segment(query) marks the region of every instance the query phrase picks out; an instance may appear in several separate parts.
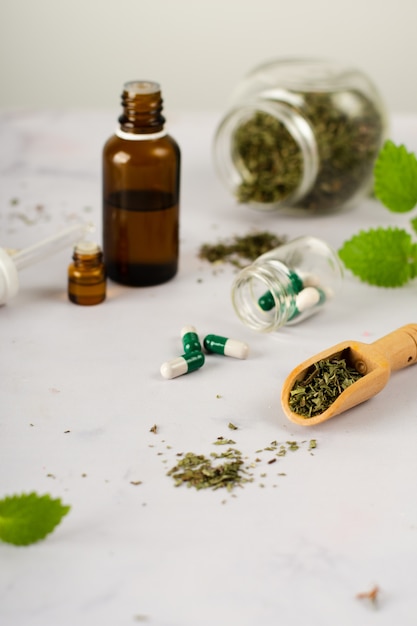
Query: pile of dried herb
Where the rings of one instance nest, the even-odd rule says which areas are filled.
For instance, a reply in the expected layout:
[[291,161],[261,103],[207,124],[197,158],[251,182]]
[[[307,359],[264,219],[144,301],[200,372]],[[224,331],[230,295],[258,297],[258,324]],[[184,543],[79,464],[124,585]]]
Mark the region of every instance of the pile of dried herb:
[[211,453],[210,459],[203,455],[197,455],[192,453],[188,453],[166,474],[173,477],[176,487],[186,483],[188,487],[193,487],[199,490],[208,488],[214,490],[221,488],[225,488],[230,492],[235,486],[240,486],[244,483],[251,482],[252,480],[243,467],[244,462],[241,453],[230,447],[227,451],[220,454],[215,453]]
[[[172,477],[176,487],[183,485],[197,489],[195,490],[207,489],[216,490],[224,487],[229,493],[236,487],[241,487],[245,484],[255,482],[254,469],[258,467],[259,478],[264,479],[268,474],[264,471],[264,464],[271,466],[281,458],[286,456],[287,452],[294,452],[306,445],[310,455],[316,448],[318,442],[314,439],[302,442],[288,441],[281,443],[274,440],[267,446],[255,451],[256,456],[250,461],[247,456],[243,457],[241,452],[235,448],[230,447],[223,453],[211,453],[209,457],[203,455],[190,452],[186,454],[180,453],[176,455],[181,458],[166,475]],[[215,445],[235,444],[235,442],[220,435],[212,444]],[[230,422],[228,427],[234,430],[239,429]],[[262,458],[263,452],[268,454],[268,461]],[[286,476],[285,472],[279,471],[276,476]],[[260,482],[259,487],[265,487],[264,482]]]
[[213,263],[227,262],[239,268],[243,267],[263,254],[283,244],[286,240],[286,236],[280,236],[267,231],[253,233],[243,236],[236,236],[233,238],[213,244],[206,243],[201,246],[198,257]]
[[296,382],[290,393],[289,406],[293,412],[308,418],[321,414],[329,407],[344,390],[363,376],[354,368],[347,364],[346,359],[342,358],[333,357],[329,359],[324,359],[316,362],[307,370],[305,378]]
[[[303,102],[301,114],[309,121],[315,136],[319,161],[319,168],[316,180],[310,192],[297,203],[298,207],[313,211],[333,209],[345,203],[371,178],[374,163],[383,141],[384,121],[374,105],[370,100],[358,92],[348,91],[333,93],[301,93]],[[301,150],[283,123],[267,113],[259,111],[235,130],[232,148],[236,167],[245,178],[237,190],[238,202],[279,203],[289,197],[299,185],[304,166]],[[345,107],[344,102],[350,102],[350,112]]]

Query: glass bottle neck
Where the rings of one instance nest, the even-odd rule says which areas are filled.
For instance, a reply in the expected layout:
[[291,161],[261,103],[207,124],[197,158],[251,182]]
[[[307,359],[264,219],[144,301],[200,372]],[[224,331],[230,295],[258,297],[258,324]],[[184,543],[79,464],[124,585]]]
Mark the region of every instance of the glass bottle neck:
[[75,247],[73,253],[73,257],[74,265],[78,267],[82,266],[87,267],[94,267],[98,266],[102,263],[103,255],[101,249],[98,245],[93,242],[87,241],[80,241]]
[[82,266],[87,267],[95,267],[100,265],[102,261],[102,252],[98,252],[100,253],[87,255],[88,254],[82,254],[74,253],[73,257],[74,265],[78,267]]
[[148,81],[134,81],[125,84],[121,99],[123,111],[118,119],[121,131],[125,133],[138,134],[149,134],[158,132],[163,130],[165,119],[162,114],[163,102],[159,84]]

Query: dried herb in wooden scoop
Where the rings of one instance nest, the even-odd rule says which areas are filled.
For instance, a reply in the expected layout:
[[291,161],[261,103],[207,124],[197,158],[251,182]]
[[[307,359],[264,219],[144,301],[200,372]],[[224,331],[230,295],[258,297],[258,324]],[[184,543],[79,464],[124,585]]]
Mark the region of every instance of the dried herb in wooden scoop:
[[301,425],[315,425],[333,417],[369,399],[381,391],[387,383],[392,371],[404,368],[417,362],[417,324],[409,324],[398,329],[371,344],[367,344],[355,341],[345,341],[317,354],[295,368],[287,378],[282,388],[281,401],[284,412],[291,421]]

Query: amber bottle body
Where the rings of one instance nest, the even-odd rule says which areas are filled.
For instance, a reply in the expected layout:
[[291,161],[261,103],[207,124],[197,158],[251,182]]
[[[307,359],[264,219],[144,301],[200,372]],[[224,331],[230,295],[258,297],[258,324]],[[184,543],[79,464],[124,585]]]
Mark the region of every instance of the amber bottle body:
[[73,262],[68,269],[68,299],[75,304],[87,306],[99,304],[105,300],[106,296],[106,274],[103,259],[103,255],[101,249],[91,242],[82,242],[75,247],[73,255]]
[[[161,114],[162,104],[158,85],[151,93],[153,83],[130,83],[134,88],[126,88],[122,97],[124,111],[120,119],[120,129],[105,144],[103,152],[103,244],[104,260],[108,277],[119,283],[134,286],[154,285],[168,281],[177,273],[179,252],[179,201],[180,179],[180,150],[174,139],[164,132],[164,119]],[[151,85],[142,93],[141,85]]]

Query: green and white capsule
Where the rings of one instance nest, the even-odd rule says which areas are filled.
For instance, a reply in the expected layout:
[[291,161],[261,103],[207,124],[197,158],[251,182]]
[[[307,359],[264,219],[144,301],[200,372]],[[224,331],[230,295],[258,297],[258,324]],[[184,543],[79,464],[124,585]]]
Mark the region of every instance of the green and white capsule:
[[241,341],[220,336],[212,334],[208,334],[203,340],[204,346],[207,352],[215,353],[240,359],[246,359],[249,352],[249,348],[247,344]]
[[290,319],[293,319],[302,313],[317,306],[322,305],[326,300],[326,296],[323,290],[316,287],[306,287],[301,291],[297,294],[295,302],[296,309]]
[[188,354],[192,352],[201,352],[202,348],[197,332],[194,326],[188,325],[183,327],[181,331],[181,335],[183,346],[184,353]]
[[161,375],[167,379],[172,379],[199,369],[204,365],[205,359],[204,353],[195,351],[191,353],[185,354],[173,360],[163,363],[160,369]]
[[[262,295],[258,298],[258,304],[261,309],[266,312],[272,310],[275,306],[275,300],[273,295],[269,290]],[[303,281],[297,273],[290,271],[288,276],[291,287],[294,293],[298,294],[303,288]]]

